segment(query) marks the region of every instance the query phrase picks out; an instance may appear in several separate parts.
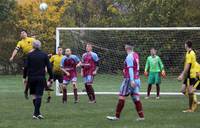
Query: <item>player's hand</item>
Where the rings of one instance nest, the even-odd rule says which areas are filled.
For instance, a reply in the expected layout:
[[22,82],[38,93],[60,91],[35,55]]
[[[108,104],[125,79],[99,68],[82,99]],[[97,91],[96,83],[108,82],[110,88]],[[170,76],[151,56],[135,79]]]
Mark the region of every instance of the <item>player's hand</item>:
[[70,73],[66,71],[65,74],[68,76],[70,76]]
[[163,78],[166,78],[166,74],[165,70],[162,70],[161,75]]
[[51,54],[48,54],[48,57],[50,57],[54,54],[49,53]]
[[180,81],[182,81],[184,77],[184,75],[182,74],[180,75],[179,75],[177,79]]
[[136,85],[134,81],[135,80],[131,81],[131,86],[133,89]]
[[97,71],[95,71],[94,70],[93,75],[96,75],[97,73]]
[[23,84],[26,85],[27,83],[27,79],[24,79],[23,77]]
[[14,58],[12,57],[10,57],[9,61],[12,62]]
[[148,72],[146,70],[144,73],[144,76],[148,77]]

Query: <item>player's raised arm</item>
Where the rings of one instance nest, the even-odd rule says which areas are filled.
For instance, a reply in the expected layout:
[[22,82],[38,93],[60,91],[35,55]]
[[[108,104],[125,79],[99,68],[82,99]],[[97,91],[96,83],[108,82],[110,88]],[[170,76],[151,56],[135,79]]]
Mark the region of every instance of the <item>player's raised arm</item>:
[[18,43],[18,44],[15,49],[14,49],[10,58],[9,61],[13,61],[18,52],[20,48],[20,43]]

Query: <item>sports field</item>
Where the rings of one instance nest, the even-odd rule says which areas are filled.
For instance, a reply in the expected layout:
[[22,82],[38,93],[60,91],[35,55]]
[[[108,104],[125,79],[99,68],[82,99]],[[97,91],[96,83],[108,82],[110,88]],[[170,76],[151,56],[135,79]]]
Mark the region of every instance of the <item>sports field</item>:
[[[155,97],[148,100],[144,100],[144,96],[142,96],[142,100],[145,114],[145,121],[139,122],[136,121],[136,112],[129,97],[127,101],[123,112],[120,120],[115,122],[109,121],[105,118],[108,115],[113,115],[115,110],[115,106],[117,102],[117,95],[97,95],[97,104],[88,104],[88,98],[84,95],[80,97],[80,103],[76,104],[73,103],[73,97],[71,96],[69,97],[69,101],[66,105],[61,103],[61,97],[57,97],[53,95],[52,102],[48,104],[43,100],[42,112],[46,119],[44,120],[33,120],[31,115],[33,107],[32,104],[32,100],[25,100],[23,94],[23,89],[21,76],[0,76],[0,120],[0,128],[57,128],[55,127],[61,128],[65,127],[72,128],[162,128],[199,128],[200,126],[199,120],[200,114],[199,110],[195,113],[182,113],[182,110],[186,108],[188,100],[182,96],[161,96],[161,100],[155,100]],[[120,76],[110,75],[98,75],[95,80],[95,84],[94,87],[96,91],[110,91],[117,92],[122,79]],[[161,86],[161,92],[178,92],[180,89],[180,83],[174,78],[170,77],[170,78],[163,80],[163,84]],[[142,86],[141,90],[144,91],[146,90],[146,79],[142,77]],[[79,91],[83,89],[83,83],[79,82]],[[44,95],[45,99],[46,99],[46,94]]]

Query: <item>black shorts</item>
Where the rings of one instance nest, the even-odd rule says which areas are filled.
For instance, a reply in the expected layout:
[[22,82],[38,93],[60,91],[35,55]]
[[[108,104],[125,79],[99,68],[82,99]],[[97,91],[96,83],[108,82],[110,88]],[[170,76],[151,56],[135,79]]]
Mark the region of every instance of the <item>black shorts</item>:
[[54,81],[58,80],[59,83],[63,83],[63,75],[61,74],[55,74],[54,72],[53,77]]
[[187,85],[187,80],[189,79],[189,81],[190,85],[194,86],[196,84],[197,80],[196,78],[189,78],[188,78],[184,80],[183,84]]
[[30,91],[30,95],[34,95],[41,96],[43,95],[44,87],[47,86],[47,83],[45,78],[28,78],[28,84]]

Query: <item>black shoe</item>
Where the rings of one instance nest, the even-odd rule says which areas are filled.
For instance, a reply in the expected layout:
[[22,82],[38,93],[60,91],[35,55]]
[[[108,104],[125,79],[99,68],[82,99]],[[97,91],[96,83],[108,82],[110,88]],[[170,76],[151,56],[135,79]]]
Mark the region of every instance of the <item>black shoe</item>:
[[40,119],[36,116],[34,115],[33,115],[32,118],[36,120]]
[[28,92],[24,92],[24,95],[25,99],[29,100],[27,99],[29,99],[28,94]]
[[38,115],[37,118],[40,119],[44,119],[44,116],[40,115]]
[[51,97],[48,97],[46,103],[50,103]]
[[79,103],[79,100],[75,100],[74,103],[75,104]]

